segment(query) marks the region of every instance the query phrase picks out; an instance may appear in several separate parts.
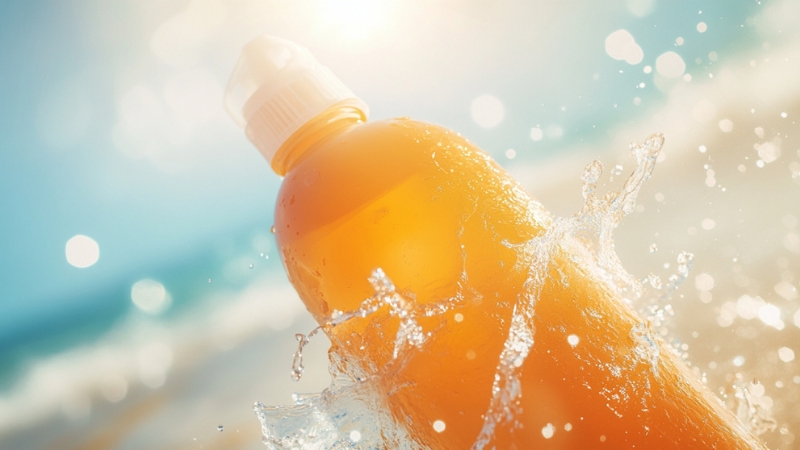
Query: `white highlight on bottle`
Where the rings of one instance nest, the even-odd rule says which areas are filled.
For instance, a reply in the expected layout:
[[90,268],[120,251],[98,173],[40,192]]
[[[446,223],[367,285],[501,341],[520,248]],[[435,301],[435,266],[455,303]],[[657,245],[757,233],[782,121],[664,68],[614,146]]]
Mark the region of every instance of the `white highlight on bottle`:
[[484,128],[491,128],[496,126],[503,121],[505,113],[503,103],[497,98],[488,94],[477,97],[473,100],[471,106],[471,115],[473,120],[480,126]]
[[446,425],[444,421],[440,420],[437,420],[433,422],[433,428],[437,433],[441,433],[442,432],[446,429]]
[[574,334],[572,334],[567,337],[568,344],[569,343],[572,347],[576,347],[580,340],[578,336]]
[[66,258],[69,264],[78,268],[86,268],[95,264],[99,258],[99,246],[97,242],[88,236],[82,235],[76,235],[68,240],[65,247]]

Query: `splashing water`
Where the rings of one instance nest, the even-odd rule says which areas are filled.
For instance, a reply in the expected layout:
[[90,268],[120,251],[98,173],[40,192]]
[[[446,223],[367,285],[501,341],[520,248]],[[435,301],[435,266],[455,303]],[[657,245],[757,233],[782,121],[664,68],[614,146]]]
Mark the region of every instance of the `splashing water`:
[[[547,230],[527,243],[513,247],[529,264],[527,280],[516,300],[507,337],[496,368],[491,398],[481,431],[473,445],[474,450],[491,448],[497,427],[513,424],[519,413],[519,400],[522,395],[520,370],[535,343],[534,311],[542,288],[550,275],[556,253],[563,250],[572,255],[583,255],[573,260],[627,303],[638,307],[647,320],[633,327],[629,335],[633,345],[631,365],[644,364],[657,377],[660,349],[654,328],[663,329],[673,315],[671,306],[663,303],[689,275],[694,255],[684,252],[677,256],[677,274],[671,275],[666,283],[653,274],[640,281],[625,271],[614,249],[613,232],[623,218],[635,210],[636,199],[643,184],[651,175],[664,141],[662,134],[654,134],[642,144],[632,143],[630,149],[638,164],[621,189],[598,197],[596,190],[604,166],[598,161],[590,162],[583,175],[583,208],[574,216],[555,219]],[[330,357],[331,386],[319,394],[297,396],[295,405],[287,407],[269,407],[257,402],[254,409],[261,423],[264,443],[270,448],[358,449],[389,448],[408,449],[423,448],[390,413],[378,384],[382,372],[368,373],[332,350]],[[385,307],[401,322],[394,339],[393,361],[401,363],[416,351],[420,351],[435,330],[426,332],[419,323],[418,318],[441,315],[465,300],[461,288],[454,297],[437,303],[420,305],[398,293],[389,277],[377,268],[369,279],[375,293],[352,312],[334,311],[325,323],[307,335],[298,334],[298,349],[294,356],[291,375],[297,381],[303,374],[302,352],[309,339],[321,330],[327,331],[351,319],[366,317]],[[767,412],[754,405],[746,389],[731,396],[740,401],[734,406],[742,421],[760,429],[772,423]],[[629,402],[628,394],[623,391],[606,393],[610,402]],[[609,372],[620,371],[618,367],[609,366]],[[617,166],[612,175],[619,175],[621,167]],[[464,272],[460,285],[467,279]]]

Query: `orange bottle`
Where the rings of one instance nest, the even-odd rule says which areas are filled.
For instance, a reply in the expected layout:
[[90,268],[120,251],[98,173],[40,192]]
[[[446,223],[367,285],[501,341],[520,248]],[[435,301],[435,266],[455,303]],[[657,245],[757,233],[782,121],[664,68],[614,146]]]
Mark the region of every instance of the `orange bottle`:
[[[426,333],[424,342],[399,363],[395,356],[395,340],[401,320],[385,307],[364,318],[356,318],[326,329],[334,350],[357,362],[368,373],[378,373],[392,414],[420,444],[439,449],[631,448],[728,449],[763,448],[659,339],[653,338],[635,312],[563,250],[555,248],[540,283],[531,291],[532,254],[523,247],[551,226],[551,218],[490,156],[452,130],[406,118],[367,122],[367,108],[329,70],[319,65],[304,47],[280,39],[260,36],[246,46],[228,88],[227,105],[278,175],[285,177],[276,203],[275,234],[289,278],[307,307],[321,325],[329,322],[336,311],[356,311],[375,291],[368,278],[379,267],[390,278],[397,293],[408,302],[399,308],[419,312],[417,322]],[[517,340],[529,344],[519,349],[507,348],[514,321],[526,321]],[[507,379],[498,362],[515,350],[515,377]],[[434,308],[448,298],[448,308]]]

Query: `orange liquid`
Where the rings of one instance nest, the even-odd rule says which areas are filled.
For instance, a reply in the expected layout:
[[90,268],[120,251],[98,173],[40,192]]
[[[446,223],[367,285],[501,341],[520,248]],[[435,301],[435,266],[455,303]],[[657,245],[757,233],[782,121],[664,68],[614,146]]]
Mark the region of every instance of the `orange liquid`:
[[[420,304],[438,302],[462,292],[464,301],[443,315],[420,319],[424,331],[436,330],[405,364],[393,364],[394,336],[400,322],[384,309],[364,319],[350,320],[328,332],[335,350],[358,360],[366,370],[385,370],[382,381],[392,413],[416,439],[435,449],[469,449],[481,431],[500,354],[509,331],[511,312],[528,276],[529,261],[506,244],[524,244],[544,231],[548,218],[539,205],[485,153],[449,129],[405,119],[363,123],[355,113],[333,108],[295,134],[280,150],[272,167],[285,176],[276,206],[275,233],[289,277],[309,310],[321,324],[334,310],[352,311],[375,292],[367,279],[375,268],[382,268],[400,293]],[[635,358],[631,328],[643,321],[599,283],[571,264],[565,255],[556,255],[549,280],[545,283],[535,307],[535,343],[521,369],[522,395],[516,426],[499,426],[491,448],[660,448],[762,448],[663,344],[656,372],[648,362]],[[546,439],[542,429],[552,423],[555,432]],[[438,420],[445,422],[445,431],[437,432],[432,426]],[[566,338],[573,334],[580,338],[574,348]]]

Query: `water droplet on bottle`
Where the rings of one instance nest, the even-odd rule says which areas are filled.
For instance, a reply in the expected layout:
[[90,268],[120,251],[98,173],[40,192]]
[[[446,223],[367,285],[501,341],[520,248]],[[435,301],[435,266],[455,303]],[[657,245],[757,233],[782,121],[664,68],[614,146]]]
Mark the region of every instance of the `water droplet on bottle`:
[[252,269],[253,269],[254,265],[251,263],[250,265],[249,263],[249,268]]
[[212,279],[210,278],[208,278],[208,282],[209,284],[212,283]]
[[224,428],[223,429],[223,425],[219,425],[217,428],[218,431],[221,432],[222,432]]
[[650,245],[649,249],[650,253],[654,253],[658,251],[658,247],[657,244],[654,243]]
[[273,226],[271,226],[270,231],[273,235],[274,234],[276,230],[274,224]]

